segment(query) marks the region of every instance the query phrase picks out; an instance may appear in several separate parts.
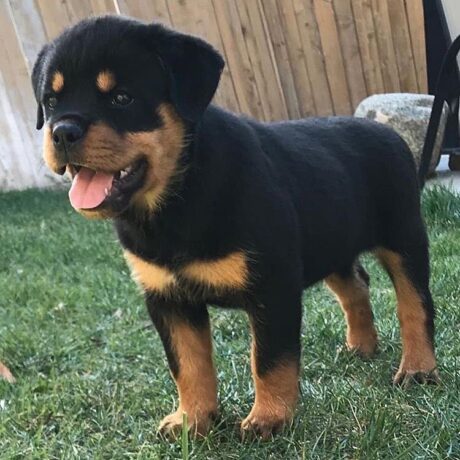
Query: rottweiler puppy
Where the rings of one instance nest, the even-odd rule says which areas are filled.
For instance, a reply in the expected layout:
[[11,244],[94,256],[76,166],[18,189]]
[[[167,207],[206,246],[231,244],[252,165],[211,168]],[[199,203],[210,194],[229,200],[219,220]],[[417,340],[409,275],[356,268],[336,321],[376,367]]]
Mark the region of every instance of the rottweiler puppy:
[[218,411],[217,390],[207,304],[242,308],[248,313],[252,334],[251,365],[255,388],[255,403],[240,428],[267,438],[290,421],[296,408],[301,349],[302,290],[322,280],[336,294],[347,320],[347,347],[369,357],[378,344],[369,297],[369,278],[358,259],[363,252],[372,251],[388,271],[396,289],[402,340],[402,360],[394,382],[437,380],[433,338],[434,309],[429,287],[429,260],[427,236],[421,214],[419,183],[413,158],[405,142],[390,128],[361,119],[337,117],[266,123],[233,114],[211,104],[224,64],[219,53],[203,40],[154,24],[145,24],[128,18],[108,16],[84,20],[42,48],[33,71],[33,85],[38,103],[38,130],[44,125],[44,158],[50,169],[59,174],[68,173],[72,179],[69,196],[72,207],[88,218],[112,218],[134,279],[143,287],[148,311],[160,335],[179,396],[179,408],[161,422],[160,431],[173,435],[179,431],[186,411],[191,433],[205,435]]

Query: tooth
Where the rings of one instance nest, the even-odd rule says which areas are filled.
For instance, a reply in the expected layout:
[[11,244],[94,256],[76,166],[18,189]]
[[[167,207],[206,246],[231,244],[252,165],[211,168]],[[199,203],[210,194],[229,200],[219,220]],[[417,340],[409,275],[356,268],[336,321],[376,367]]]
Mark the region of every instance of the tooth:
[[120,173],[120,179],[122,179],[128,175],[128,171],[126,170],[121,170]]
[[109,194],[109,192],[108,188],[105,188],[104,191],[106,196],[110,195]]

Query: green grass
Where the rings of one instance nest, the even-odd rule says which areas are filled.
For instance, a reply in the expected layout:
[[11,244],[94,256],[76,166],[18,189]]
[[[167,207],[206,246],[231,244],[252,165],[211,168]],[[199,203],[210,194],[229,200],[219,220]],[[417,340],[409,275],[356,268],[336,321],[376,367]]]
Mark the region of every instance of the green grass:
[[403,391],[389,384],[400,357],[400,343],[393,291],[387,278],[371,257],[364,260],[372,278],[372,297],[381,342],[379,354],[372,361],[364,361],[344,350],[344,321],[338,305],[320,284],[306,293],[303,335],[302,398],[292,428],[271,442],[240,441],[236,424],[249,412],[253,395],[248,358],[249,336],[247,322],[243,313],[212,310],[212,317],[222,412],[221,422],[204,441],[182,439],[173,444],[157,438],[156,427],[161,418],[174,408],[175,394],[159,339],[150,325],[140,293],[131,281],[110,223],[87,221],[72,211],[63,193],[33,191],[0,195],[0,356],[19,380],[14,386],[0,381],[0,459],[92,458],[97,459],[139,458],[248,459],[433,459],[460,458],[460,199],[442,189],[425,192],[423,202],[431,239],[433,295],[438,309],[437,331],[438,357],[443,383],[439,386],[419,386]]

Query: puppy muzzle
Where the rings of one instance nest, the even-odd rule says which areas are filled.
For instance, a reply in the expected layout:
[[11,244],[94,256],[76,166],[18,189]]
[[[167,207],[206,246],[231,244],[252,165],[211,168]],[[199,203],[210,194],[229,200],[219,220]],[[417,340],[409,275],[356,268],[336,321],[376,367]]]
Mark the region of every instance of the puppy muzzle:
[[53,124],[51,134],[56,156],[59,163],[66,164],[71,163],[75,160],[76,148],[84,138],[87,128],[83,122],[74,118],[62,118]]

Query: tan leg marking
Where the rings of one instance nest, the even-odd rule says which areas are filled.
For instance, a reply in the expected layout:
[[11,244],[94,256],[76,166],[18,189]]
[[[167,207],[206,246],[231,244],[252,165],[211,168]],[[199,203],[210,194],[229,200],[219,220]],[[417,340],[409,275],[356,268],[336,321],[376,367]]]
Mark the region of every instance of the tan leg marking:
[[101,92],[106,93],[110,92],[116,85],[116,80],[114,74],[108,70],[105,70],[100,72],[97,76],[96,80],[96,84],[98,88]]
[[368,357],[375,351],[377,344],[377,333],[374,326],[372,311],[369,299],[369,290],[367,285],[354,270],[353,274],[347,279],[334,274],[326,278],[325,281],[328,287],[336,296],[344,312],[347,324],[347,347],[351,350],[356,350],[364,356]]
[[9,382],[10,383],[15,383],[15,379],[10,371],[4,364],[0,362],[0,378],[1,378]]
[[248,281],[248,271],[246,255],[241,250],[230,254],[218,260],[206,261],[195,261],[185,266],[182,270],[183,275],[187,278],[210,287],[218,288],[244,289]]
[[391,274],[396,293],[398,305],[397,310],[400,324],[402,340],[402,358],[399,369],[394,379],[395,383],[409,383],[412,377],[420,374],[431,375],[433,379],[437,379],[436,361],[432,342],[428,336],[426,326],[427,315],[420,295],[407,276],[401,258],[398,254],[388,250],[381,249],[376,252],[382,263]]
[[51,84],[52,90],[56,93],[58,93],[62,91],[64,87],[64,77],[61,71],[55,71],[52,77]]
[[198,330],[184,323],[175,323],[170,325],[171,344],[178,361],[179,372],[175,380],[179,396],[179,405],[176,411],[163,419],[159,427],[160,432],[171,437],[177,437],[181,432],[183,421],[183,412],[187,413],[188,427],[190,432],[194,435],[204,436],[208,432],[217,413],[217,385],[212,356],[212,339],[209,325],[202,329]]
[[177,281],[174,273],[165,268],[150,262],[144,260],[125,249],[124,255],[131,269],[133,279],[144,289],[148,291],[153,291],[165,295],[173,288]]
[[257,372],[255,354],[256,356],[256,347],[253,341],[251,356],[251,367],[255,388],[255,402],[249,414],[241,423],[241,428],[243,435],[248,434],[255,434],[259,436],[263,439],[268,439],[273,434],[282,430],[292,419],[298,399],[298,387],[299,371],[297,363],[286,361],[279,364],[275,367],[262,375]]

